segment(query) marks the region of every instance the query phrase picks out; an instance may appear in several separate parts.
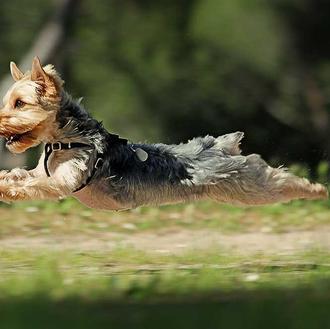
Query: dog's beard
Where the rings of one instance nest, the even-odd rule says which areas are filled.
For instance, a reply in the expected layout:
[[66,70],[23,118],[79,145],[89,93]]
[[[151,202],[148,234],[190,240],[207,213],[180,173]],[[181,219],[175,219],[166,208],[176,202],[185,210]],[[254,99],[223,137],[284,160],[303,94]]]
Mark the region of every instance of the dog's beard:
[[31,109],[20,112],[19,114],[15,113],[15,116],[8,115],[4,115],[1,119],[0,131],[0,135],[4,136],[7,140],[6,146],[8,150],[14,153],[20,153],[31,147],[38,145],[41,141],[39,135],[48,117],[48,112],[36,109]]

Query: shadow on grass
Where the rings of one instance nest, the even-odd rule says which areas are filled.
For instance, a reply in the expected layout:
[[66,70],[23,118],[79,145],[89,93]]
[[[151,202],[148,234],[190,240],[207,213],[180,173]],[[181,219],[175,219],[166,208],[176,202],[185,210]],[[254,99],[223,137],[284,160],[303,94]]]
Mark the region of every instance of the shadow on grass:
[[25,298],[11,298],[0,301],[0,329],[12,329],[21,328],[30,329],[45,328],[50,329],[83,328],[133,328],[138,329],[201,328],[205,329],[222,328],[242,328],[246,329],[267,328],[323,329],[330,328],[330,319],[329,315],[330,303],[330,296],[329,291],[303,291],[299,290],[281,291],[276,290],[257,293],[253,292],[237,293],[231,293],[223,295],[196,296],[189,298],[166,298],[161,300],[145,301],[128,301],[86,300],[74,298],[67,298],[59,301],[55,301],[42,295]]

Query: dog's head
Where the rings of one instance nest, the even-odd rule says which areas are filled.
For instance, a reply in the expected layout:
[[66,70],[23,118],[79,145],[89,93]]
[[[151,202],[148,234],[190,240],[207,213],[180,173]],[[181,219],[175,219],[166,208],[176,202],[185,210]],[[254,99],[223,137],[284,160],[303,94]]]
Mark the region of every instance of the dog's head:
[[56,114],[60,107],[61,95],[61,91],[63,83],[53,66],[49,65],[42,67],[39,59],[35,57],[32,63],[32,69],[24,74],[19,69],[14,62],[10,62],[10,68],[11,74],[15,82],[7,92],[3,99],[3,106],[0,110],[0,136],[7,138],[6,146],[12,153],[20,153],[31,147],[36,146],[42,142],[52,140],[55,136],[57,128],[56,119]]

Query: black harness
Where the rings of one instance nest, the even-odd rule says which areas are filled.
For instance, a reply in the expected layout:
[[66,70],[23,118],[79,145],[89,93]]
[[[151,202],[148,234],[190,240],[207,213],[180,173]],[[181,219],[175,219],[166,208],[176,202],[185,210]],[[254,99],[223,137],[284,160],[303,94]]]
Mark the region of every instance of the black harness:
[[[57,151],[74,149],[79,148],[91,148],[95,149],[94,145],[76,142],[68,143],[57,142],[53,143],[49,143],[45,144],[45,149],[44,168],[47,175],[49,177],[51,176],[48,167],[48,162],[49,158],[53,151]],[[91,181],[98,169],[102,167],[104,161],[102,153],[97,153],[96,161],[93,166],[93,170],[87,179],[86,182],[73,191],[73,193],[79,191],[88,185]],[[113,142],[126,145],[128,141],[125,139],[121,138],[117,135],[111,134],[111,142]]]

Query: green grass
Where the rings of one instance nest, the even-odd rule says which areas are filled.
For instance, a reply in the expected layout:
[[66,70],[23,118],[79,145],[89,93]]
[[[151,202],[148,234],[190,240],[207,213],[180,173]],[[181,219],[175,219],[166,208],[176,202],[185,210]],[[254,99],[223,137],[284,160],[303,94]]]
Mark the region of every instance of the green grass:
[[[215,253],[212,249],[197,253],[192,252],[180,255],[166,255],[160,256],[155,253],[148,253],[127,249],[118,249],[111,253],[93,252],[88,253],[70,252],[56,252],[2,251],[0,267],[1,271],[0,290],[0,295],[2,299],[7,297],[30,296],[41,294],[55,300],[76,297],[93,300],[100,298],[105,298],[111,300],[151,298],[188,296],[202,294],[216,294],[220,292],[233,293],[271,289],[311,288],[318,285],[322,281],[330,285],[330,266],[328,262],[330,254],[317,250],[308,253],[284,257],[267,257],[258,254],[246,257]],[[325,289],[324,293],[330,293]]]
[[196,230],[207,228],[227,233],[255,232],[261,230],[278,233],[294,230],[310,230],[320,226],[330,224],[330,202],[326,201],[312,202],[297,201],[287,205],[279,204],[262,207],[248,207],[242,208],[225,205],[220,205],[213,202],[202,202],[184,205],[173,205],[160,207],[140,208],[134,210],[119,212],[96,211],[86,208],[73,199],[68,199],[59,203],[49,202],[18,203],[11,206],[0,207],[0,237],[18,234],[26,236],[40,234],[44,235],[51,234],[69,234],[108,231],[114,232],[137,233],[143,231],[157,231],[166,229],[181,228]]
[[[153,233],[155,237],[176,232],[218,232],[229,237],[250,233],[281,235],[286,232],[315,231],[328,232],[330,225],[330,207],[328,202],[295,202],[290,204],[253,208],[240,208],[206,202],[157,208],[144,208],[123,212],[103,212],[87,209],[70,199],[60,203],[48,203],[38,202],[0,207],[0,329],[35,328],[186,328],[330,328],[329,312],[330,302],[330,249],[313,248],[285,253],[271,252],[245,252],[243,244],[238,251],[210,247],[202,249],[191,248],[181,252],[171,252],[163,253],[158,250],[142,248],[138,250],[115,241],[115,247],[109,250],[81,248],[74,242],[75,237],[101,239],[108,232],[117,232],[123,235],[140,237],[147,233]],[[17,238],[27,244],[22,246],[1,247],[1,241]],[[71,241],[70,248],[61,247],[61,243],[46,245],[56,237],[60,237],[62,242]],[[44,243],[34,246],[29,243],[43,239]]]
[[118,250],[110,254],[96,253],[63,253],[1,252],[1,268],[7,270],[2,272],[0,283],[0,308],[1,328],[96,328],[101,325],[114,328],[205,328],[205,324],[213,328],[229,327],[234,328],[326,328],[330,324],[328,314],[330,303],[330,266],[328,262],[330,254],[314,250],[308,253],[285,258],[264,258],[258,254],[248,258],[236,256],[214,254],[212,250],[178,256],[158,256],[152,253],[143,253],[132,250]]

